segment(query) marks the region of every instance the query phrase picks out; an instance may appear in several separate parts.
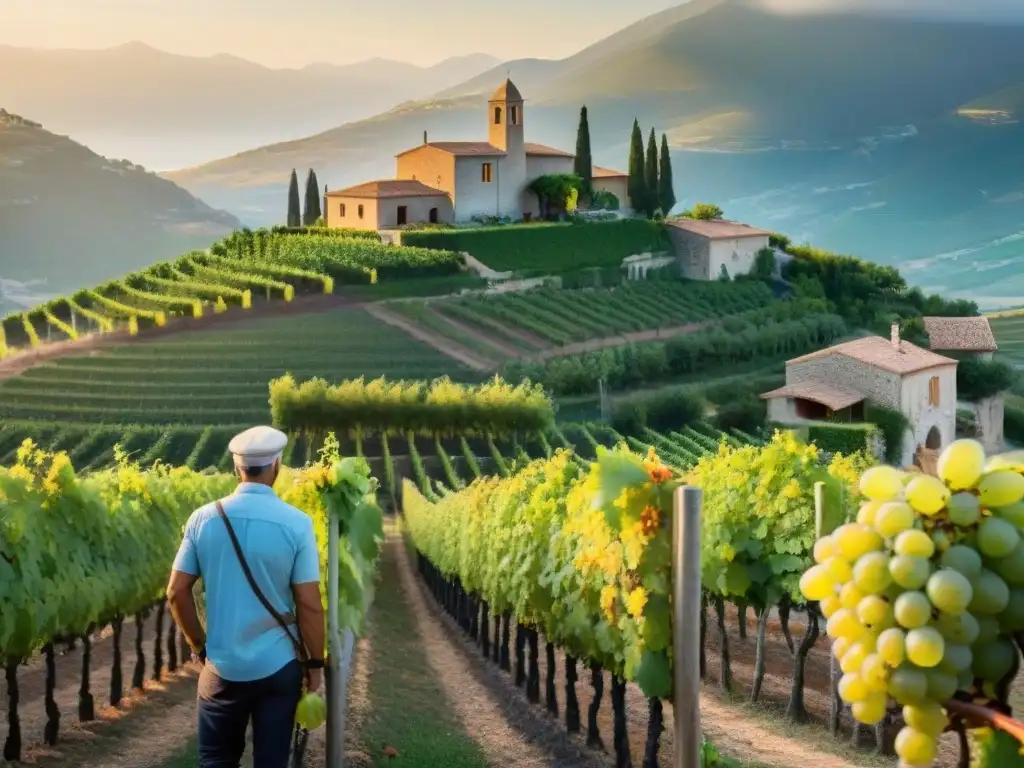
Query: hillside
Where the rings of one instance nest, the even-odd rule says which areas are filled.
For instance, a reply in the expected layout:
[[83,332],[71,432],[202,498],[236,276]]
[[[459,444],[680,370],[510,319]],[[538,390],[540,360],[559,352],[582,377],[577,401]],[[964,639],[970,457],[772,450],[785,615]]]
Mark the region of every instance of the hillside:
[[428,68],[382,58],[347,65],[315,64],[299,69],[273,69],[232,56],[193,57],[167,53],[137,42],[102,50],[38,50],[0,46],[0,72],[30,72],[32,76],[0,79],[0,103],[16,113],[29,115],[58,132],[71,135],[103,154],[129,157],[149,167],[164,169],[191,165],[262,144],[302,136],[344,122],[367,117],[405,101],[463,81],[498,62],[486,54],[453,57]]
[[[485,132],[482,97],[508,69],[526,98],[529,140],[572,149],[580,103],[588,105],[595,163],[623,167],[629,128],[634,116],[668,134],[675,151],[677,195],[680,206],[714,199],[733,216],[794,233],[795,237],[889,263],[924,265],[907,276],[930,289],[953,290],[975,262],[1000,263],[1009,257],[1000,241],[1018,231],[1024,207],[1024,156],[1020,124],[965,119],[956,110],[1014,87],[1024,63],[1020,26],[863,15],[774,14],[734,0],[711,0],[664,11],[559,62],[516,60],[439,94],[434,100],[406,104],[368,120],[350,123],[302,140],[278,144],[167,175],[217,205],[234,210],[256,225],[276,220],[291,167],[314,163],[324,181],[336,187],[393,173],[393,154],[419,142],[425,129],[434,138],[477,139]],[[971,293],[989,305],[1014,292],[994,289],[1004,276],[996,274],[972,278]],[[959,265],[949,254],[970,248],[971,259]]]
[[40,279],[23,292],[49,295],[96,283],[193,248],[201,247],[238,226],[236,217],[214,209],[171,182],[126,161],[109,160],[68,138],[51,133],[39,124],[0,110],[0,277],[5,281],[2,294],[9,298],[22,292],[17,284]]

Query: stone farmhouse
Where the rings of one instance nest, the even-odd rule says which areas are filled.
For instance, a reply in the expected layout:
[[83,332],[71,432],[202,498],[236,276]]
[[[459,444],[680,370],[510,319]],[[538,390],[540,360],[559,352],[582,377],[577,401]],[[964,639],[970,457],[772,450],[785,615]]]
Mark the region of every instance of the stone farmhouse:
[[902,466],[911,466],[920,447],[936,453],[955,439],[957,398],[956,360],[900,339],[898,325],[893,324],[890,340],[873,336],[846,342],[787,361],[785,386],[761,395],[768,403],[769,421],[792,425],[827,420],[859,422],[865,419],[865,404],[869,402],[902,412],[909,424],[901,449]]
[[770,231],[753,228],[745,224],[726,220],[704,220],[675,218],[666,220],[667,230],[683,277],[696,280],[716,280],[724,273],[731,278],[751,272],[758,252],[769,247]]
[[[531,182],[543,175],[573,172],[574,154],[544,145],[525,141],[524,99],[514,84],[508,79],[492,95],[487,106],[488,137],[486,141],[429,141],[425,132],[423,144],[397,154],[395,178],[368,182],[344,189],[325,192],[324,213],[328,227],[379,230],[415,223],[445,223],[468,222],[476,216],[509,217],[516,221],[540,216],[540,201],[528,188]],[[592,171],[594,189],[612,192],[620,202],[620,210],[631,210],[625,173],[595,166]]]

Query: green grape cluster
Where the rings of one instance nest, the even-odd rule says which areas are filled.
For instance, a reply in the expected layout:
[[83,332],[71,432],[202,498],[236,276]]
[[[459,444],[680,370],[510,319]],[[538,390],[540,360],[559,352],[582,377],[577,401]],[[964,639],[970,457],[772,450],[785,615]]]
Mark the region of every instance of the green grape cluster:
[[814,549],[815,564],[801,576],[800,589],[808,600],[819,601],[835,656],[843,673],[838,692],[858,722],[870,725],[881,723],[892,700],[902,706],[905,724],[894,743],[900,759],[909,766],[930,766],[937,754],[937,740],[950,723],[943,705],[959,691],[995,699],[997,684],[1013,672],[1018,658],[1012,635],[1024,630],[1024,451],[987,458],[980,442],[959,439],[944,450],[938,461],[938,477],[904,472],[888,466],[875,466],[860,476],[860,491],[867,500],[860,508],[856,520],[817,540]]

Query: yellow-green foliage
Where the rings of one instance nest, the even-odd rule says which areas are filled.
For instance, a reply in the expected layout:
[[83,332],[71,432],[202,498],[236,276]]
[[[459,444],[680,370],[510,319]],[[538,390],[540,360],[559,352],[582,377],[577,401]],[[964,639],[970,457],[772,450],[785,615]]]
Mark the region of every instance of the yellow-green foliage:
[[24,312],[21,316],[23,327],[29,339],[31,347],[37,347],[41,344],[40,339],[35,328],[30,319],[28,314]]
[[43,312],[44,316],[48,323],[56,328],[66,335],[70,340],[78,340],[78,333],[68,324],[64,322],[54,315],[48,308],[44,308]]

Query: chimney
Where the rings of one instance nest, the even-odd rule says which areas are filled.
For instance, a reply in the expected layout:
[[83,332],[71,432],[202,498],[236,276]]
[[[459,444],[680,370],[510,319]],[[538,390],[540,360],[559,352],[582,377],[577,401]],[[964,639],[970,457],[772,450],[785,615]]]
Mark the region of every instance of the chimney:
[[891,326],[891,343],[894,348],[898,351],[900,348],[900,330],[898,322],[893,322]]
[[424,145],[428,144],[428,134],[426,130],[424,130],[423,135],[423,143]]

